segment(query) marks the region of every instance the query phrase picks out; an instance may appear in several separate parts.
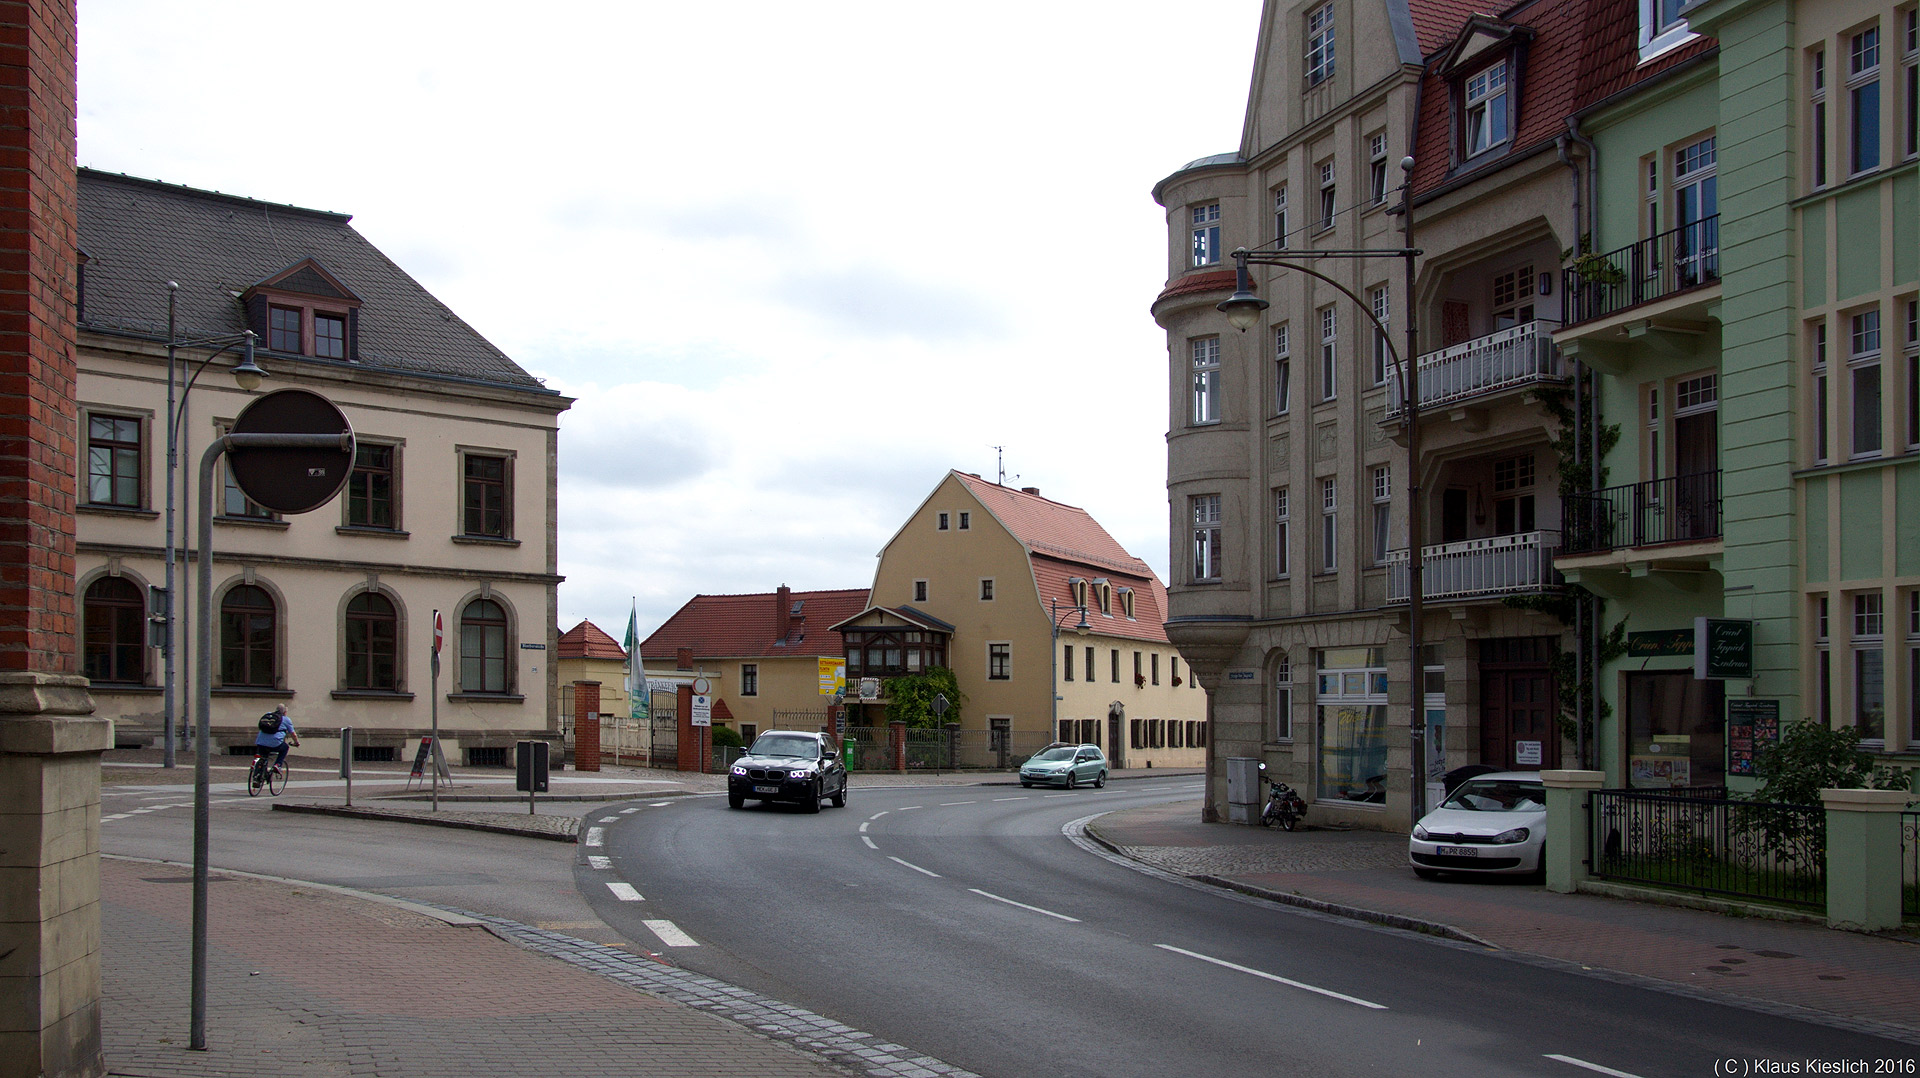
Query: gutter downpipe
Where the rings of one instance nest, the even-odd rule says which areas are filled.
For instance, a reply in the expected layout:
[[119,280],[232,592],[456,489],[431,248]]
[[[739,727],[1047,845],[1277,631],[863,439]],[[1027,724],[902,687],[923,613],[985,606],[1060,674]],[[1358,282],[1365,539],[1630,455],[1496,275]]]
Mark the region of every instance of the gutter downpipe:
[[[1581,193],[1582,179],[1581,171],[1568,152],[1569,136],[1563,134],[1555,140],[1558,160],[1572,171],[1572,203],[1576,256],[1581,245],[1582,207]],[[1576,357],[1573,364],[1574,400],[1573,464],[1577,472],[1583,460],[1581,434],[1584,427],[1584,381],[1581,364]],[[1586,744],[1587,712],[1586,695],[1583,691],[1575,690],[1575,749],[1579,768],[1586,768]],[[1587,599],[1584,594],[1576,597],[1575,618],[1576,656],[1584,656],[1586,652]],[[1563,280],[1562,301],[1567,302]]]

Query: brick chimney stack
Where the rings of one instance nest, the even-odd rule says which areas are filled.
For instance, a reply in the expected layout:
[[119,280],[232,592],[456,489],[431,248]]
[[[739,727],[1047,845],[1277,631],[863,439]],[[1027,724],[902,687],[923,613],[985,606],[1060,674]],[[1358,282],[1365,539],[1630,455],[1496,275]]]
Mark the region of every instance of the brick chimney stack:
[[1040,496],[1040,489],[1036,486],[1021,487],[1022,494],[1023,493],[1035,496]]
[[693,649],[689,647],[681,647],[676,649],[676,670],[693,670]]
[[776,591],[775,640],[785,641],[791,630],[791,589],[783,583]]

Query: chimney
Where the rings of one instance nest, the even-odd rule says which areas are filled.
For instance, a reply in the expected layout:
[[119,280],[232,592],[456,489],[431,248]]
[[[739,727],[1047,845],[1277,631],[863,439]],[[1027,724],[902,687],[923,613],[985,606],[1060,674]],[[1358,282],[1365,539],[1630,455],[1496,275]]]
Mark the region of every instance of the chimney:
[[1020,488],[1022,493],[1035,496],[1040,496],[1040,488],[1032,486]]
[[693,649],[689,647],[681,647],[676,649],[676,670],[693,670]]
[[785,641],[791,630],[791,589],[783,583],[776,591],[775,641]]

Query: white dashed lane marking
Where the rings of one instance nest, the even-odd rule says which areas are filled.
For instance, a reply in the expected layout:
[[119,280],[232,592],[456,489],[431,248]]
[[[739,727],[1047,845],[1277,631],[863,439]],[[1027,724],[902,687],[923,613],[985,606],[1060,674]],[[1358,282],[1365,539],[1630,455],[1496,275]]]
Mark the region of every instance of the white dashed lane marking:
[[1072,923],[1079,923],[1079,919],[1063,914],[1013,900],[975,888],[969,888],[969,892],[1016,907]]
[[604,828],[598,827],[589,827],[584,845],[591,847],[602,847],[604,844]]
[[863,821],[858,829],[860,833],[864,833],[868,831],[871,821]]
[[624,902],[637,902],[642,900],[640,893],[630,884],[623,882],[608,882],[607,887],[618,899]]
[[1313,993],[1355,1004],[1370,1009],[1386,1010],[1386,1006],[1349,995],[1294,980],[1167,944],[1155,944],[1157,948],[1196,959],[1225,968]]
[[664,807],[671,804],[672,802],[663,801],[661,802],[650,803],[649,807]]
[[606,870],[611,868],[611,861],[609,857],[597,855],[589,855],[588,860],[590,867],[596,870]]
[[618,822],[618,816],[601,817],[598,821],[600,823],[614,823]]
[[631,814],[639,811],[639,807],[632,807],[620,810],[620,814],[623,815]]
[[906,861],[896,856],[889,855],[889,859],[903,866],[933,878],[941,878],[939,874]]
[[948,807],[964,805],[969,805],[977,803],[976,801],[961,801],[963,802],[942,803],[939,807]]
[[1014,797],[994,798],[992,801],[999,802],[1028,799],[1027,794],[1022,796]]
[[1558,1054],[1546,1054],[1545,1058],[1550,1059],[1601,1074],[1612,1076],[1616,1078],[1640,1078],[1629,1072],[1611,1068],[1569,1056]]
[[691,947],[700,946],[697,942],[669,920],[661,919],[646,919],[642,922],[669,947]]
[[868,848],[877,850],[877,846],[869,836],[863,834],[860,836],[863,842]]

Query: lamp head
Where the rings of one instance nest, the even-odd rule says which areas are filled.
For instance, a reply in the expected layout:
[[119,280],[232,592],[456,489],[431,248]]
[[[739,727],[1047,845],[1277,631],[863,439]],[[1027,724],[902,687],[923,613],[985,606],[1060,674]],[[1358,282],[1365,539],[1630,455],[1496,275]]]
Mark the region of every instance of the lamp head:
[[246,331],[241,359],[230,371],[239,387],[244,391],[251,392],[259,388],[263,378],[268,377],[269,373],[255,364],[254,357],[254,344],[255,336],[252,331]]
[[1270,304],[1246,288],[1241,288],[1227,299],[1217,304],[1217,309],[1225,314],[1230,325],[1243,333],[1256,324]]
[[1079,621],[1074,627],[1075,632],[1083,636],[1090,633],[1090,626],[1087,621],[1087,614],[1086,607],[1083,605],[1079,607]]

